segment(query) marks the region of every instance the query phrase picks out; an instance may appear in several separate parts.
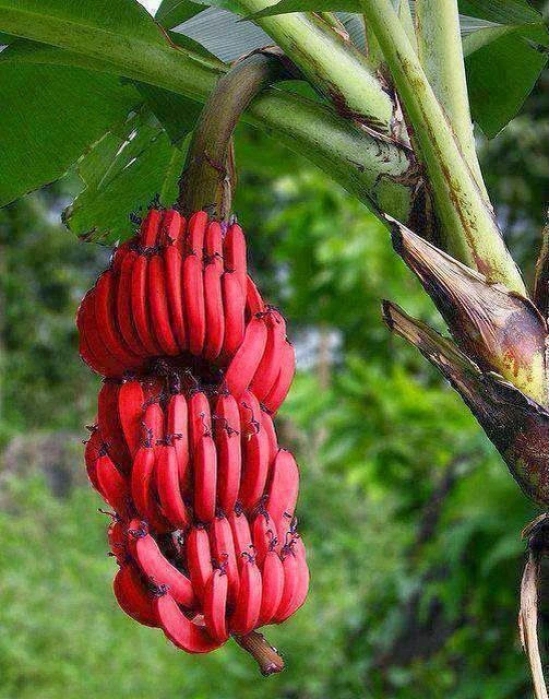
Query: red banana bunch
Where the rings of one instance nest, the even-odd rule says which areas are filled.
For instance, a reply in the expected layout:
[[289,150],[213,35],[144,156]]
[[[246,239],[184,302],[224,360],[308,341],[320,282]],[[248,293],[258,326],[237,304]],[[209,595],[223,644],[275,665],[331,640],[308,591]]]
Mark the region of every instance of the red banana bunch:
[[108,533],[110,548],[119,565],[113,588],[121,608],[140,623],[160,628],[175,645],[190,653],[208,652],[222,645],[230,636],[245,637],[258,627],[284,621],[304,602],[310,581],[305,552],[294,513],[298,494],[299,470],[291,453],[279,447],[272,416],[285,398],[294,373],[294,352],[286,337],[286,322],[277,310],[265,304],[247,272],[245,239],[241,227],[210,221],[204,212],[195,213],[188,222],[175,211],[150,210],[137,236],[117,249],[111,264],[83,300],[78,315],[82,358],[105,379],[99,394],[97,419],[86,444],[85,457],[89,480],[114,512]]
[[86,295],[80,307],[77,320],[80,337],[80,353],[86,363],[99,374],[108,378],[147,375],[163,360],[188,368],[201,378],[228,390],[237,398],[251,386],[257,397],[269,411],[276,412],[286,397],[294,374],[294,352],[286,337],[285,320],[276,309],[265,305],[254,283],[247,273],[246,244],[242,229],[235,223],[228,226],[209,220],[206,212],[196,212],[188,222],[174,210],[163,211],[151,209],[144,221],[139,234],[116,249],[110,268],[101,274],[96,284]]

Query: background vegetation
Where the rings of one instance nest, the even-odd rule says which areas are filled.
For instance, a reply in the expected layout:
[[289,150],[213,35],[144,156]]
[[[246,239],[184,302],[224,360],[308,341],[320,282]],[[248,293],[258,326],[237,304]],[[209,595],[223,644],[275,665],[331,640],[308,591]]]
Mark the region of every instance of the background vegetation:
[[[101,502],[84,480],[82,454],[83,425],[92,421],[99,382],[78,359],[74,315],[80,299],[108,258],[108,249],[76,242],[60,225],[60,213],[81,186],[75,174],[0,211],[1,327],[0,507],[0,699],[211,698],[319,699],[323,697],[513,699],[531,696],[528,668],[518,644],[515,618],[524,547],[517,534],[535,513],[460,400],[416,353],[387,331],[380,320],[380,297],[392,297],[415,316],[437,325],[437,314],[391,248],[387,232],[367,211],[316,170],[258,132],[243,127],[236,142],[241,181],[235,208],[248,233],[252,267],[267,297],[286,311],[301,369],[279,419],[280,441],[296,450],[303,471],[299,514],[310,557],[312,584],[308,602],[292,620],[268,634],[286,657],[288,668],[282,675],[261,682],[250,660],[232,644],[206,657],[189,657],[170,647],[160,632],[138,626],[119,611],[109,588],[116,564],[106,555],[105,516],[96,511]],[[519,260],[531,266],[536,255],[547,190],[547,77],[543,78],[524,110],[493,142],[480,144],[489,189]]]

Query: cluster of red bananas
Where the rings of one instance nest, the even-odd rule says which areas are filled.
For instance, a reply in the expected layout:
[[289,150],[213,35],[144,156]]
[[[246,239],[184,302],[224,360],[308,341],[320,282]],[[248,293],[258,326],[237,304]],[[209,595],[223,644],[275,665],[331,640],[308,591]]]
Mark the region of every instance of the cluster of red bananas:
[[98,415],[84,454],[91,483],[115,512],[109,531],[110,548],[120,567],[113,586],[121,609],[142,624],[160,627],[173,643],[187,652],[207,652],[221,646],[230,636],[245,637],[258,627],[284,621],[304,602],[310,578],[294,514],[300,473],[291,453],[278,447],[272,416],[286,396],[294,373],[294,354],[281,313],[265,304],[247,272],[245,239],[239,225],[224,226],[198,211],[188,222],[175,211],[150,210],[137,235],[116,250],[111,264],[83,300],[78,315],[82,358],[106,379],[98,396]]

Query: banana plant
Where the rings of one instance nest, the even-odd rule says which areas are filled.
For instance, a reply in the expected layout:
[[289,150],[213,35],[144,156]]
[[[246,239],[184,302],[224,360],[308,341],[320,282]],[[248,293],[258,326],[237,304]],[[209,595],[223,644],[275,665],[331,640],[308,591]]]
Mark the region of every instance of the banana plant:
[[[434,301],[450,333],[446,338],[385,299],[382,315],[390,330],[417,347],[460,395],[500,454],[522,492],[544,512],[548,499],[548,290],[548,233],[542,235],[540,256],[529,288],[507,245],[487,192],[476,151],[474,123],[490,138],[497,134],[519,110],[547,61],[547,31],[542,16],[524,0],[280,0],[274,4],[268,0],[162,0],[153,18],[136,0],[0,0],[0,44],[1,144],[0,204],[4,205],[76,169],[85,189],[65,211],[65,224],[81,239],[112,245],[131,236],[126,214],[144,207],[157,195],[161,204],[171,205],[178,197],[178,182],[202,107],[225,74],[234,75],[243,56],[268,45],[285,67],[287,82],[266,78],[259,93],[247,97],[238,116],[311,161],[385,222],[396,251]],[[537,645],[536,585],[540,558],[547,552],[548,518],[543,514],[526,529],[529,556],[521,591],[520,627],[532,670],[537,699],[547,696]]]

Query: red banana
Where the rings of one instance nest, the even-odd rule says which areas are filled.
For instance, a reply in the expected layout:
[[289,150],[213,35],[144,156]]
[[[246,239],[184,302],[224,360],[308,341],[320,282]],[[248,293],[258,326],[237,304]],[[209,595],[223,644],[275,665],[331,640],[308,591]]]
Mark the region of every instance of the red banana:
[[207,531],[201,526],[196,526],[191,528],[186,540],[186,546],[188,565],[191,580],[194,592],[196,596],[199,600],[203,600],[205,587],[208,580],[211,577],[213,569],[209,537]]
[[247,554],[241,571],[239,593],[235,609],[229,620],[229,627],[232,633],[240,635],[245,635],[249,633],[256,627],[260,612],[262,596],[262,579],[260,571],[255,561],[253,556]]
[[210,406],[208,399],[205,393],[201,391],[196,391],[191,397],[189,401],[189,424],[191,445],[193,452],[196,448],[198,443],[204,436],[212,434],[212,424]]
[[101,434],[98,428],[94,427],[89,438],[86,442],[84,455],[88,477],[95,490],[101,493],[96,474],[96,463],[101,453],[107,451]]
[[267,432],[263,429],[261,421],[261,410],[257,400],[251,391],[246,391],[239,403],[239,409],[241,416],[241,446],[243,457],[243,463],[239,496],[239,501],[246,510],[251,511],[258,503],[264,492],[268,474],[270,454],[270,444]]
[[116,465],[124,473],[128,473],[131,469],[131,456],[125,440],[120,422],[118,408],[120,384],[109,381],[105,381],[98,395],[98,427],[105,441],[107,447],[107,451]]
[[109,544],[110,554],[115,557],[119,565],[123,565],[128,561],[127,538],[125,530],[121,520],[115,517],[109,525],[107,532],[107,536]]
[[186,312],[186,334],[189,351],[196,356],[200,356],[202,352],[205,338],[206,326],[202,264],[201,255],[190,254],[183,260],[182,273],[183,301]]
[[100,492],[105,500],[115,511],[119,515],[124,518],[129,517],[131,499],[128,484],[126,480],[116,467],[112,460],[107,454],[103,454],[97,459],[95,469],[95,474],[99,487]]
[[178,647],[189,653],[206,653],[218,648],[221,644],[210,637],[204,627],[200,627],[186,617],[182,612],[172,594],[168,593],[157,596],[154,600],[154,606],[160,625],[168,639]]
[[231,527],[238,567],[241,571],[244,561],[243,554],[247,554],[252,555],[254,548],[252,541],[252,536],[248,520],[246,516],[241,510],[237,511],[235,510],[228,515],[228,520]]
[[204,435],[196,444],[193,463],[194,471],[194,509],[196,518],[201,522],[209,522],[215,517],[216,501],[217,475],[217,458],[215,444],[213,438],[208,435]]
[[184,244],[187,249],[185,252],[197,256],[199,260],[202,260],[206,228],[208,224],[208,214],[203,211],[195,212],[190,218],[188,224],[187,237]]
[[159,532],[165,532],[170,531],[171,527],[159,511],[154,491],[156,459],[155,454],[155,450],[150,446],[144,446],[139,449],[134,458],[134,462],[131,475],[131,491],[133,500],[137,511],[150,525],[154,529]]
[[162,211],[157,209],[150,209],[141,226],[140,235],[140,240],[141,246],[147,249],[153,248],[158,245],[159,229],[162,216]]
[[139,520],[132,520],[128,529],[129,539],[129,547],[133,557],[144,575],[157,587],[165,585],[169,588],[170,595],[179,603],[191,610],[195,604],[195,598],[191,582],[186,576],[166,559],[159,548],[155,539],[149,534],[145,523]]
[[233,396],[222,394],[218,399],[215,409],[215,439],[218,462],[217,495],[219,507],[228,514],[235,506],[239,491],[241,472],[241,454],[240,417],[237,403]]
[[166,436],[165,416],[161,405],[157,402],[151,402],[146,406],[143,414],[142,433],[142,442],[154,447],[158,442],[164,440]]
[[231,358],[236,352],[242,343],[245,331],[245,308],[246,298],[241,286],[238,278],[235,273],[225,273],[221,279],[223,296],[224,316],[225,327],[224,330],[223,353],[224,357]]
[[205,337],[203,350],[205,359],[209,361],[213,361],[217,359],[223,347],[224,333],[224,307],[223,303],[221,279],[223,274],[215,264],[207,264],[204,270],[203,280],[205,313]]
[[299,570],[297,558],[289,547],[285,547],[283,555],[284,585],[281,601],[273,618],[275,623],[280,623],[286,619],[292,612],[288,610],[293,609],[293,603],[298,591],[299,577]]
[[126,563],[118,571],[113,582],[114,593],[120,607],[126,614],[145,626],[154,627],[158,627],[159,623],[155,608],[153,601],[153,595],[148,591],[137,570],[131,563]]
[[286,329],[286,324],[284,319],[278,311],[274,310],[270,310],[265,316],[267,327],[268,329],[266,343],[264,352],[255,374],[251,382],[251,389],[255,394],[260,402],[263,402],[275,385],[285,353]]
[[204,240],[204,251],[205,263],[208,265],[213,264],[222,274],[224,270],[223,251],[223,239],[221,225],[217,222],[211,222],[208,226]]
[[126,366],[111,354],[107,349],[98,329],[95,313],[95,287],[85,297],[79,309],[77,317],[77,326],[83,340],[80,346],[80,350],[85,361],[97,372],[108,378],[114,378],[122,376],[126,370]]
[[271,413],[275,413],[286,398],[295,373],[295,360],[294,349],[287,340],[284,344],[282,353],[280,370],[274,385],[269,394],[262,402]]
[[162,246],[169,246],[174,245],[179,248],[181,245],[181,239],[185,230],[186,222],[177,211],[173,209],[169,209],[163,213],[160,229],[161,233],[160,238],[160,242]]
[[149,302],[151,321],[155,337],[164,354],[171,356],[177,355],[180,351],[172,330],[168,305],[166,276],[162,257],[158,254],[154,254],[149,260],[147,274],[147,291]]
[[156,464],[156,479],[157,491],[162,509],[165,516],[175,529],[186,529],[190,522],[190,517],[183,500],[180,488],[177,453],[174,446],[166,445],[155,446]]
[[166,417],[167,424],[166,429],[168,439],[171,440],[176,452],[178,467],[180,489],[184,492],[187,490],[189,483],[189,447],[188,420],[188,409],[186,397],[181,394],[175,394],[171,396],[167,406]]
[[182,277],[183,263],[180,251],[175,245],[171,245],[163,249],[163,258],[165,277],[167,301],[173,334],[181,353],[187,350],[187,334],[183,300]]
[[229,365],[225,377],[225,383],[229,391],[238,399],[247,388],[248,388],[261,360],[263,352],[265,347],[267,335],[267,327],[264,318],[260,316],[256,316],[251,319],[246,329],[243,341]]
[[98,279],[96,284],[95,305],[95,315],[97,328],[108,352],[128,370],[140,365],[142,360],[125,342],[116,323],[116,296],[117,292],[116,281],[112,270],[106,270]]
[[261,412],[261,424],[267,435],[269,446],[269,466],[271,467],[279,449],[273,420],[269,414],[263,410]]
[[249,317],[247,320],[252,317],[265,311],[265,304],[258,289],[250,276],[247,276],[246,297],[246,304]]
[[268,489],[268,497],[265,507],[272,519],[277,529],[277,537],[280,545],[284,546],[287,533],[291,527],[298,495],[299,483],[299,470],[293,455],[288,451],[280,449],[273,464],[271,482]]
[[270,623],[275,615],[280,605],[283,593],[285,578],[283,564],[279,556],[275,550],[271,550],[267,552],[264,560],[262,570],[262,600],[258,622],[258,626],[263,626]]
[[147,280],[149,257],[144,254],[139,254],[132,267],[131,285],[132,309],[132,320],[138,336],[148,355],[152,357],[157,356],[162,354],[162,350],[157,341],[153,329],[148,298]]
[[239,281],[242,290],[246,295],[247,285],[247,255],[245,238],[241,227],[237,224],[230,225],[225,237],[223,246],[224,250],[224,259],[226,270],[235,273]]
[[132,292],[132,277],[133,267],[139,256],[137,252],[133,251],[128,251],[124,256],[120,268],[116,302],[116,316],[118,328],[123,339],[127,346],[137,355],[143,357],[148,355],[147,349],[141,341],[134,327],[132,312],[133,303]]
[[145,397],[142,386],[140,382],[136,380],[131,380],[122,383],[118,393],[118,411],[119,419],[126,442],[132,458],[141,445],[142,437],[142,427]]
[[228,588],[228,577],[223,569],[214,569],[205,587],[204,602],[204,617],[205,625],[211,637],[216,641],[223,644],[229,637],[226,621],[226,612]]
[[262,566],[268,551],[273,550],[277,542],[276,529],[275,525],[269,514],[266,510],[260,510],[253,520],[252,529],[252,537],[254,546],[256,553],[256,559],[259,566]]
[[229,585],[228,602],[231,607],[236,601],[239,589],[239,574],[235,549],[231,527],[225,516],[215,518],[210,528],[210,539],[212,555],[218,566],[224,569],[227,575]]

